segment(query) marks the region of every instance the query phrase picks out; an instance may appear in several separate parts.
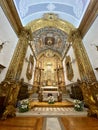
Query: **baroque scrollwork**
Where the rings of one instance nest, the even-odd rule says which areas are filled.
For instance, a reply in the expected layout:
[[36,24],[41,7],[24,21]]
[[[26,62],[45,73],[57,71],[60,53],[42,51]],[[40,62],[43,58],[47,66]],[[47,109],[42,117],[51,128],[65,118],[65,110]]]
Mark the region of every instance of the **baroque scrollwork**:
[[11,62],[6,75],[5,79],[7,80],[11,80],[16,79],[14,80],[19,80],[21,73],[23,65],[23,63],[25,56],[28,45],[28,41],[30,40],[31,36],[30,32],[31,33],[29,30],[22,30],[19,36],[19,41],[18,42],[12,58]]
[[[2,120],[5,120],[8,116],[13,117],[16,115],[16,105],[18,93],[21,86],[21,82],[11,81],[3,81],[0,85],[0,94],[1,96],[5,96],[5,100],[3,104],[4,108],[4,111],[2,115]],[[4,90],[5,88],[5,92]]]
[[32,74],[33,70],[34,60],[32,55],[30,55],[28,64],[26,74],[27,79],[30,80],[32,79]]
[[68,80],[72,81],[70,80],[72,80],[74,75],[72,67],[71,60],[70,56],[66,56],[66,61],[65,62],[67,75]]
[[[98,82],[94,82],[90,83],[85,81],[82,81],[78,82],[81,88],[83,93],[84,101],[85,105],[89,106],[88,107],[88,116],[93,116],[98,118],[98,96],[97,98],[98,94]],[[95,86],[96,84],[96,88]]]
[[74,26],[66,21],[64,21],[58,18],[55,14],[52,14],[48,13],[50,14],[45,14],[43,17],[43,18],[33,21],[28,24],[27,25],[25,28],[31,28],[32,33],[33,32],[39,29],[50,26],[51,27],[59,28],[60,29],[68,34],[69,34],[70,30],[74,29]]

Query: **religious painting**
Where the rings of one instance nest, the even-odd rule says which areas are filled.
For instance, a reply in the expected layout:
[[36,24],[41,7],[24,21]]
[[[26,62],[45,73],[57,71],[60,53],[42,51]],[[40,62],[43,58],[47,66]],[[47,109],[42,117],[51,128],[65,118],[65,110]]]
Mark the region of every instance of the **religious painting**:
[[73,79],[74,73],[73,75],[73,70],[71,62],[71,60],[70,56],[66,56],[66,61],[65,62],[66,68],[66,72],[68,80],[71,81]]
[[54,45],[55,41],[55,38],[53,37],[45,37],[45,45],[52,46],[50,45]]
[[34,60],[32,55],[30,55],[28,64],[27,69],[26,76],[28,80],[31,80],[32,79],[32,75],[33,71]]

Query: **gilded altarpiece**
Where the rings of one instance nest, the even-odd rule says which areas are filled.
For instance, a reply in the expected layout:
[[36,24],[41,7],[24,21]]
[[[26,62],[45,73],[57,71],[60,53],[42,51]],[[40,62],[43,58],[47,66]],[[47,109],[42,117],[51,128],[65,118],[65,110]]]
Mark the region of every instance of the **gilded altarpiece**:
[[63,68],[61,60],[56,54],[56,53],[51,50],[46,50],[41,56],[40,54],[39,60],[38,58],[37,62],[34,81],[38,81],[39,83],[39,77],[40,79],[40,84],[43,85],[48,85],[46,86],[50,85],[48,86],[54,85],[58,85],[59,82],[64,82],[64,75]]

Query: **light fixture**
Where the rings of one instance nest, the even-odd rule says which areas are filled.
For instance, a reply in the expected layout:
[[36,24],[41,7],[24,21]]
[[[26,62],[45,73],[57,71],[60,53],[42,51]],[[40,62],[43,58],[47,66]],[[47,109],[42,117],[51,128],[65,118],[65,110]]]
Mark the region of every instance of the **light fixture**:
[[2,50],[4,45],[7,41],[3,41],[5,42],[1,42],[0,47],[0,53],[1,51]]
[[0,74],[5,67],[6,69],[6,67],[0,64]]
[[91,44],[91,46],[94,45],[96,48],[98,52],[98,45],[95,44]]

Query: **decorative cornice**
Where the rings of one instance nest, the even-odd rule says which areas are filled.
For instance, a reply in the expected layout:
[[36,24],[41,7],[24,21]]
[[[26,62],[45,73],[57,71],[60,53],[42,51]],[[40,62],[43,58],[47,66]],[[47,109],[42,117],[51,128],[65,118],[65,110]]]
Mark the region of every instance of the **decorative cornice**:
[[25,28],[31,28],[31,31],[34,32],[39,29],[46,27],[54,27],[60,29],[66,33],[67,34],[69,34],[71,30],[75,28],[74,26],[66,21],[64,21],[58,18],[58,19],[53,21],[53,18],[52,20],[48,19],[40,18],[42,19],[38,19],[33,21],[28,24],[27,25]]
[[98,14],[98,0],[90,0],[90,3],[85,14],[79,27],[79,29],[81,33],[82,39],[84,37],[87,32],[94,21]]
[[[17,35],[20,33],[21,29],[23,29],[23,27],[18,14],[14,4],[13,0],[0,0],[0,4],[3,10],[11,24],[13,28]],[[79,29],[81,33],[82,38],[83,38],[93,22],[97,16],[98,14],[98,0],[90,0],[90,3],[85,14],[79,27]],[[51,26],[61,29],[62,31],[66,30],[66,32],[68,35],[70,30],[68,28],[75,28],[73,26],[67,22],[66,22],[62,20],[57,20],[56,18],[58,17],[53,17],[55,18],[54,20],[49,17],[48,20],[44,18],[44,20],[45,21],[41,20],[42,19],[36,20],[28,24],[27,26],[32,26],[32,30],[33,32],[37,29],[39,29],[47,26]],[[67,23],[67,27],[66,29],[66,25]],[[47,15],[43,16],[45,17]],[[69,27],[68,27],[68,23],[69,25]],[[43,21],[43,23],[41,22]]]
[[18,14],[15,7],[13,0],[0,0],[0,4],[5,14],[12,26],[17,35],[20,33],[21,29],[23,29],[23,27]]
[[71,30],[68,36],[68,39],[67,39],[69,43],[73,42],[74,40],[78,38],[79,39],[81,39],[81,33],[78,29],[74,29],[72,30]]

